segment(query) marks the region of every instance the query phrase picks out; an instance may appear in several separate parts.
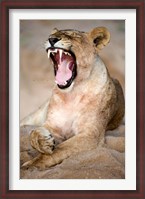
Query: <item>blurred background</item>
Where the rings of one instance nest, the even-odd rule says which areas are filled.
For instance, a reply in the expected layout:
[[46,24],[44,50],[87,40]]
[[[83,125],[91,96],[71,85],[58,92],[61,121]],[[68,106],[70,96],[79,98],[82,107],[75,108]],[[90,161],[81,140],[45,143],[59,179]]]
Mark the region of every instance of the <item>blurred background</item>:
[[30,113],[38,108],[46,99],[50,97],[53,86],[55,85],[53,67],[49,61],[44,46],[45,41],[48,39],[49,35],[54,28],[61,29],[73,29],[80,30],[88,32],[95,27],[100,26],[105,26],[110,31],[111,35],[111,40],[109,44],[99,53],[101,57],[106,65],[112,77],[117,78],[120,82],[124,91],[125,85],[125,20],[21,20],[20,23],[20,119],[22,119]]

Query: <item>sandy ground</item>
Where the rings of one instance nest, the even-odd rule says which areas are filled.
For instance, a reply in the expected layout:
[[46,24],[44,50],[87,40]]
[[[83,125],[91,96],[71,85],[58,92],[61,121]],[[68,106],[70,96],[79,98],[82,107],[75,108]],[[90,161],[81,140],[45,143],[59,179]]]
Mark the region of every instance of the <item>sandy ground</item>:
[[[52,21],[44,20],[21,20],[20,25],[20,98],[20,119],[26,116],[33,111],[39,106],[48,98],[49,98],[54,84],[53,68],[47,57],[44,47],[44,43],[53,28],[64,29],[76,29],[85,31],[89,31],[97,26],[104,26],[108,28],[111,34],[111,40],[108,46],[105,47],[100,53],[100,55],[107,66],[111,76],[119,80],[125,93],[125,25],[124,21],[112,20],[72,20],[50,20]],[[64,161],[60,164],[45,171],[40,171],[36,169],[32,170],[21,170],[21,178],[39,178],[72,179],[76,178],[83,179],[91,178],[100,179],[114,179],[125,178],[125,123],[123,121],[119,128],[113,131],[106,132],[106,147],[98,148],[96,150],[85,153],[78,154],[77,156],[73,156]],[[29,128],[26,127],[21,129],[21,164],[34,156],[36,152],[29,146],[29,142],[25,144],[28,139],[27,135]]]
[[[25,179],[124,179],[125,177],[125,126],[123,122],[118,128],[113,131],[107,131],[105,136],[106,142],[104,147],[99,147],[93,150],[89,151],[81,152],[77,154],[73,155],[66,159],[61,163],[45,170],[40,170],[34,167],[34,166],[26,170],[21,169],[20,174],[20,178]],[[27,161],[37,156],[38,154],[30,145],[28,137],[28,132],[33,128],[29,126],[26,126],[21,129],[21,148],[20,159],[21,165]]]

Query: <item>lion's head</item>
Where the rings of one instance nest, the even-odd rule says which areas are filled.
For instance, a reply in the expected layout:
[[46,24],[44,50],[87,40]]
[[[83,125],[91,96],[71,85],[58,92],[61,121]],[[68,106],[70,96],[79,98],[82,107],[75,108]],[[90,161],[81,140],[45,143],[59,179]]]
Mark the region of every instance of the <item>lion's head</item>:
[[48,58],[51,58],[54,64],[55,80],[59,88],[62,89],[69,87],[75,79],[79,79],[79,74],[83,72],[83,78],[87,78],[92,68],[95,64],[97,56],[98,50],[102,49],[105,45],[107,45],[110,39],[110,34],[106,28],[102,27],[98,27],[87,33],[85,32],[73,30],[60,30],[54,29],[54,30],[51,34],[46,42],[45,47],[48,54]]

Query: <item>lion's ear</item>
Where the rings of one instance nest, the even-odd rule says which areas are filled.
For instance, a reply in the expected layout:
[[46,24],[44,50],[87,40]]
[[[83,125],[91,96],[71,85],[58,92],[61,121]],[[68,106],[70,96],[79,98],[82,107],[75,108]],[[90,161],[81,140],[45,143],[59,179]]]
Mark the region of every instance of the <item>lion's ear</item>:
[[102,27],[98,27],[94,29],[88,33],[90,38],[93,42],[95,45],[97,50],[99,50],[103,49],[103,47],[107,45],[109,43],[110,39],[110,34],[108,30],[106,29],[108,28]]

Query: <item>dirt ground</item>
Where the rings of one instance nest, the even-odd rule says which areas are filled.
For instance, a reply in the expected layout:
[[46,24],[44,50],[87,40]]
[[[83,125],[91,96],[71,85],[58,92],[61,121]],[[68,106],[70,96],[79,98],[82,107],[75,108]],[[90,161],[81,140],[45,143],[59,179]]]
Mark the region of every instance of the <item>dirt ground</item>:
[[[75,29],[85,31],[89,31],[95,27],[100,26],[104,26],[109,29],[111,36],[111,40],[108,46],[107,46],[99,53],[105,63],[112,77],[117,78],[120,82],[125,94],[125,21],[121,20],[49,20],[21,20],[20,25],[20,120],[36,109],[48,98],[49,98],[53,87],[55,85],[54,81],[53,68],[47,57],[44,47],[44,42],[55,27],[59,29]],[[124,120],[116,130],[106,132],[106,147],[100,147],[95,150],[73,156],[64,161],[60,164],[45,171],[40,171],[36,169],[21,170],[21,178],[34,178],[41,179],[39,178],[60,179],[112,179],[121,179],[125,178],[125,122]],[[21,164],[33,157],[35,153],[27,142],[28,138],[27,134],[29,130],[29,126],[21,129]]]

